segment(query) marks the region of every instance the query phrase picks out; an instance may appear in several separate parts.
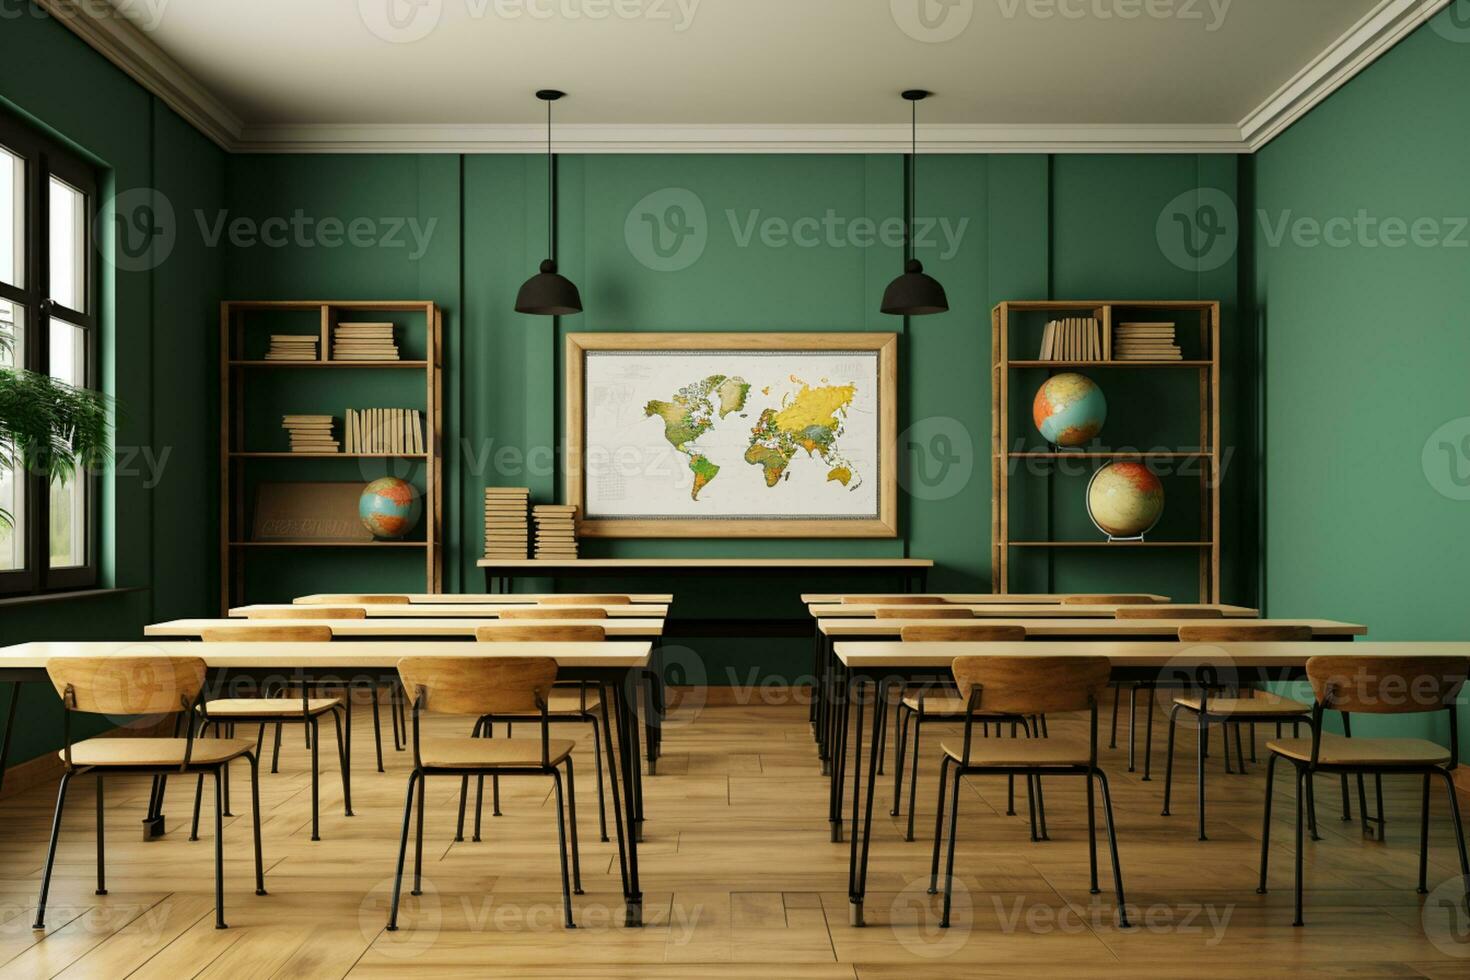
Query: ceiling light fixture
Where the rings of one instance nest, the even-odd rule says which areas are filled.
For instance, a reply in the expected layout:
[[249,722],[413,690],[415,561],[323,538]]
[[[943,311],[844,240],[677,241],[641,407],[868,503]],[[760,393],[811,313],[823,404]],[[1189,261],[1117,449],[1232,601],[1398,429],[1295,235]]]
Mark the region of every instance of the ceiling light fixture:
[[923,90],[905,90],[901,96],[911,104],[911,153],[905,189],[904,245],[905,251],[904,273],[892,281],[885,290],[882,300],[881,313],[908,316],[929,315],[948,311],[949,307],[946,294],[941,284],[932,277],[924,273],[922,263],[915,258],[913,252],[912,227],[914,221],[917,153],[916,126],[917,103],[931,94]]
[[547,108],[548,238],[547,257],[540,265],[540,271],[521,286],[516,299],[515,310],[521,313],[549,316],[571,315],[582,312],[582,305],[578,289],[571,281],[558,273],[555,258],[555,207],[556,195],[551,138],[551,105],[566,94],[556,90],[538,90],[535,97],[546,102]]

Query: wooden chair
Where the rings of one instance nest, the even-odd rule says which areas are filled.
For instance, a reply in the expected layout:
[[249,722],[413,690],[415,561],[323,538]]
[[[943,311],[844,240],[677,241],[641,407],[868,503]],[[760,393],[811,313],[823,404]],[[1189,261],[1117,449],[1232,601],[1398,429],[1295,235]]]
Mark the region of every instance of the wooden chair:
[[624,605],[633,604],[630,595],[597,594],[570,594],[559,596],[549,596],[541,598],[536,604],[542,606],[569,606],[614,605]]
[[1061,599],[1060,605],[1145,605],[1159,602],[1147,595],[1131,594],[1090,594],[1088,595],[1074,595],[1066,596]]
[[[600,725],[610,739],[610,726],[602,690],[592,690],[591,682],[572,682],[553,688],[548,701],[547,715],[551,723],[585,722],[591,727],[598,794],[600,840],[608,843],[605,803]],[[530,623],[508,627],[482,627],[476,630],[476,639],[481,642],[603,642],[606,638],[604,627],[594,625],[549,626]],[[494,737],[494,723],[505,722],[507,738],[512,736],[514,722],[536,722],[540,715],[511,715],[488,714],[477,720],[472,737]],[[480,842],[484,776],[477,781],[473,841]],[[462,783],[456,841],[463,841],[468,782],[467,776]],[[498,776],[492,777],[492,816],[501,816]]]
[[393,594],[324,594],[312,596],[298,597],[293,601],[297,604],[309,605],[352,604],[406,605],[411,603],[411,597],[407,595]]
[[[1218,608],[1182,608],[1160,603],[1150,605],[1132,606],[1119,606],[1114,611],[1114,620],[1203,619],[1221,619],[1224,613]],[[1142,691],[1153,692],[1154,685],[1141,682],[1128,684],[1130,711],[1128,729],[1128,772],[1134,772],[1136,746],[1135,729],[1138,693]],[[1147,719],[1145,729],[1145,759],[1144,782],[1151,779],[1152,726],[1154,717],[1154,699],[1150,696],[1148,700]],[[1123,684],[1115,684],[1110,731],[1109,748],[1116,748],[1119,708]]]
[[[1108,780],[1098,765],[1098,701],[1109,682],[1111,666],[1107,657],[1049,657],[998,655],[956,658],[952,666],[957,692],[964,704],[964,730],[962,742],[944,741],[929,892],[938,892],[940,850],[943,837],[946,788],[953,770],[941,928],[949,928],[961,778],[970,775],[1024,775],[1039,782],[1041,776],[1077,775],[1087,780],[1088,834],[1092,894],[1099,894],[1093,780],[1101,786],[1116,896],[1118,927],[1129,927]],[[1082,710],[1090,713],[1089,740],[1084,746],[1065,739],[1051,740],[988,739],[977,742],[972,735],[976,718],[999,717],[1020,720],[1028,716]]]
[[[260,609],[247,611],[246,619],[329,619],[362,620],[367,618],[366,610],[359,606],[337,607],[317,605],[310,600],[301,599],[302,607]],[[380,711],[379,706],[380,692],[386,690],[389,695],[390,716],[393,724],[394,749],[403,750],[404,740],[400,732],[400,728],[407,729],[402,714],[403,699],[399,695],[397,682],[375,686],[372,700],[373,726],[377,767],[377,772],[384,772]],[[388,596],[389,599],[403,598],[406,602],[407,597]]]
[[609,618],[606,609],[599,607],[555,607],[529,606],[525,607],[508,608],[501,610],[499,618],[503,620],[521,619],[603,620]]
[[[396,931],[409,828],[417,790],[417,816],[413,895],[421,895],[425,784],[428,776],[550,776],[555,789],[565,927],[576,928],[572,916],[571,893],[582,894],[578,851],[573,762],[574,741],[550,739],[549,703],[558,668],[555,659],[524,657],[419,657],[402,658],[398,664],[401,681],[411,697],[413,769],[409,778],[403,826],[387,930]],[[425,712],[482,718],[488,715],[535,715],[541,722],[538,739],[491,739],[424,735],[422,717]],[[572,879],[568,881],[567,818],[570,822]],[[562,766],[566,771],[563,792]]]
[[[228,737],[236,724],[259,724],[256,751],[260,751],[266,725],[275,724],[275,739],[271,772],[277,772],[282,724],[300,724],[306,730],[312,755],[312,841],[320,841],[319,792],[319,766],[320,718],[330,714],[335,724],[346,816],[352,816],[350,772],[343,718],[347,713],[342,697],[312,697],[312,685],[303,683],[301,698],[264,696],[260,698],[228,698],[210,700],[201,712],[202,728],[211,725]],[[275,627],[219,627],[203,630],[204,642],[271,642],[312,643],[329,642],[332,638],[331,627],[294,625]],[[203,778],[201,773],[196,791],[191,841],[197,838]]]
[[882,596],[841,596],[841,604],[872,605],[941,605],[948,603],[947,599],[930,596],[901,594]]
[[[896,750],[894,781],[894,800],[889,816],[899,816],[902,810],[904,763],[909,750],[908,727],[913,722],[913,738],[909,777],[909,806],[905,836],[906,841],[913,841],[922,726],[927,721],[954,721],[965,717],[965,702],[952,687],[945,687],[935,692],[915,687],[906,690],[896,706],[893,737]],[[975,623],[904,626],[900,632],[901,642],[1022,642],[1028,636],[1023,626]],[[1019,727],[1030,737],[1041,734],[1029,720],[1022,719],[1012,725],[1011,738],[1015,738]],[[982,718],[985,734],[989,736],[989,723],[994,720],[999,735],[1002,722],[1010,719]],[[1013,784],[1008,791],[1008,815],[1015,815]],[[1041,834],[1033,839],[1045,839],[1043,820]],[[1034,812],[1035,799],[1028,795]]]
[[[1426,894],[1430,786],[1433,776],[1442,780],[1447,792],[1465,893],[1460,913],[1470,906],[1470,868],[1453,774],[1458,764],[1457,697],[1465,682],[1470,661],[1456,657],[1395,658],[1346,655],[1318,655],[1307,660],[1306,671],[1315,696],[1310,717],[1310,738],[1275,739],[1267,743],[1268,761],[1258,893],[1266,894],[1274,769],[1279,758],[1294,766],[1297,786],[1295,886],[1295,926],[1303,926],[1303,796],[1314,772],[1373,775],[1380,784],[1382,775],[1422,775],[1418,894]],[[1340,712],[1345,723],[1350,713],[1397,715],[1443,711],[1447,713],[1448,747],[1418,738],[1355,738],[1324,733],[1322,724],[1324,711]],[[1359,781],[1359,807],[1367,804]],[[1379,817],[1383,813],[1379,786]]]
[[963,607],[906,607],[902,608],[878,608],[874,610],[874,619],[975,619],[974,614],[970,609]]
[[[1215,696],[1208,685],[1173,696],[1169,720],[1166,754],[1166,775],[1162,815],[1170,815],[1176,723],[1181,712],[1194,716],[1198,723],[1197,794],[1198,840],[1207,840],[1205,829],[1205,786],[1208,734],[1211,723],[1220,723],[1227,774],[1231,773],[1228,728],[1234,726],[1237,759],[1242,775],[1246,768],[1240,741],[1240,723],[1273,722],[1279,726],[1285,722],[1297,724],[1307,719],[1310,706],[1263,691],[1225,690],[1221,696]],[[1181,642],[1209,643],[1250,641],[1267,642],[1311,641],[1311,627],[1263,623],[1241,622],[1180,626],[1178,635]],[[1313,813],[1314,837],[1316,825]]]
[[[47,674],[63,702],[64,747],[59,753],[63,767],[34,927],[44,930],[46,906],[68,787],[75,777],[90,773],[96,776],[97,895],[105,895],[104,775],[115,773],[147,773],[159,777],[173,773],[213,774],[215,789],[215,926],[226,929],[223,913],[223,818],[225,811],[222,776],[231,762],[243,758],[249,761],[251,772],[256,894],[265,895],[261,846],[257,759],[248,741],[223,738],[207,739],[197,736],[190,716],[195,713],[208,723],[207,704],[202,696],[207,667],[201,658],[148,656],[54,658],[46,664]],[[72,743],[71,716],[78,712],[117,716],[175,716],[174,738],[92,738]]]

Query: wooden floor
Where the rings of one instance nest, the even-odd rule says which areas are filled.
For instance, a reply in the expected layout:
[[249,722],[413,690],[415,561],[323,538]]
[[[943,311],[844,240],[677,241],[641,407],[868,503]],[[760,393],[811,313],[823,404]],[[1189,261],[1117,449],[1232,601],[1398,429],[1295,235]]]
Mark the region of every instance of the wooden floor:
[[[847,847],[828,843],[825,798],[803,705],[682,709],[672,719],[658,776],[645,779],[649,820],[641,856],[648,926],[623,929],[615,847],[597,841],[592,766],[578,767],[585,895],[576,899],[577,931],[561,929],[553,802],[546,780],[506,781],[503,818],[489,820],[484,843],[452,843],[457,780],[430,784],[425,897],[408,900],[400,932],[383,930],[406,779],[406,755],[394,752],[386,775],[373,771],[365,711],[356,719],[355,818],[344,818],[335,763],[323,772],[323,841],[309,841],[309,784],[301,739],[288,737],[280,775],[262,774],[267,898],[252,894],[247,783],[235,781],[235,817],[226,822],[228,931],[213,928],[212,803],[206,798],[201,841],[186,841],[192,787],[177,779],[169,786],[166,839],[143,843],[138,829],[148,790],[144,778],[116,778],[108,784],[109,896],[95,897],[92,781],[77,782],[65,820],[46,934],[30,930],[54,796],[42,788],[0,804],[0,975],[7,977],[377,977],[724,976],[824,978],[1006,975],[1067,976],[1470,976],[1470,940],[1415,894],[1418,785],[1388,783],[1389,842],[1364,842],[1355,824],[1342,824],[1335,786],[1324,778],[1317,788],[1326,840],[1308,844],[1307,927],[1291,927],[1291,793],[1280,777],[1269,896],[1255,894],[1264,765],[1227,777],[1218,754],[1211,759],[1211,842],[1195,841],[1191,736],[1184,735],[1174,817],[1159,816],[1162,782],[1127,773],[1122,748],[1107,753],[1117,804],[1124,875],[1135,928],[1120,933],[1105,869],[1102,896],[1089,895],[1081,782],[1052,779],[1046,790],[1051,842],[1030,843],[1025,814],[1005,817],[1003,780],[976,781],[963,795],[954,928],[940,931],[927,881],[936,761],[925,758],[919,841],[905,844],[887,810],[892,783],[884,783],[873,848],[866,929],[847,926]],[[1458,880],[1447,805],[1435,790],[1429,887]],[[1052,738],[1078,736],[1079,719],[1053,719]]]

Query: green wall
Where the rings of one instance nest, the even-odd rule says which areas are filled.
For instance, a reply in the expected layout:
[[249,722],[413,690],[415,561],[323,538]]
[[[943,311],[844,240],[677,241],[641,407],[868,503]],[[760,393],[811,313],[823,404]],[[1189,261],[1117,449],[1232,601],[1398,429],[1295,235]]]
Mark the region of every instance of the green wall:
[[[166,258],[156,241],[152,269],[102,265],[102,374],[119,403],[115,489],[104,502],[103,585],[141,591],[0,608],[0,645],[38,639],[136,639],[147,622],[203,612],[213,604],[217,560],[215,520],[216,420],[216,305],[223,291],[223,254],[181,233]],[[0,104],[42,124],[94,161],[104,174],[103,198],[119,193],[120,211],[151,188],[167,199],[179,221],[196,207],[213,211],[223,204],[225,154],[35,5],[5,20],[0,35]],[[60,702],[47,687],[24,687],[11,762],[25,761],[60,743]],[[163,462],[159,480],[142,449]],[[114,243],[107,242],[104,258],[116,256]],[[98,220],[111,227],[111,211]]]
[[[1253,290],[1265,343],[1265,597],[1272,616],[1315,615],[1365,622],[1377,640],[1463,640],[1467,638],[1465,583],[1470,580],[1470,343],[1470,233],[1463,227],[1470,210],[1470,133],[1460,94],[1470,90],[1470,34],[1448,8],[1254,157]],[[1373,221],[1427,219],[1418,244],[1392,227],[1356,229],[1360,212]],[[1336,244],[1315,240],[1314,225],[1329,233]]]

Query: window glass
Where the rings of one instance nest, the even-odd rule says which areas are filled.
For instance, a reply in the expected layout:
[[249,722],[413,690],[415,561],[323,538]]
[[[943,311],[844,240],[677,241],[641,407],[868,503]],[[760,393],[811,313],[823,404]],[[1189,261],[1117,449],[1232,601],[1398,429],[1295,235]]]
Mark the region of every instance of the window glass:
[[[0,571],[14,571],[25,568],[25,537],[23,531],[26,519],[24,491],[24,482],[0,459],[0,510],[6,513],[0,516]],[[21,307],[0,299],[0,368],[24,367],[24,336]]]
[[23,286],[24,256],[24,161],[0,145],[0,281],[19,287]]
[[[86,496],[87,484],[84,473],[77,473],[66,481],[52,481],[50,488],[49,554],[51,568],[77,567],[86,563],[86,545],[87,515]],[[48,326],[50,356],[49,366],[51,377],[75,387],[84,387],[86,379],[86,335],[84,329],[56,319],[50,319]]]
[[52,176],[49,182],[49,298],[61,305],[79,312],[85,312],[85,300],[86,198],[79,190]]

